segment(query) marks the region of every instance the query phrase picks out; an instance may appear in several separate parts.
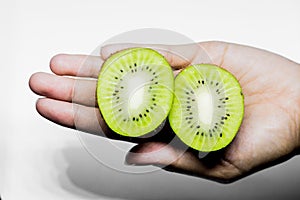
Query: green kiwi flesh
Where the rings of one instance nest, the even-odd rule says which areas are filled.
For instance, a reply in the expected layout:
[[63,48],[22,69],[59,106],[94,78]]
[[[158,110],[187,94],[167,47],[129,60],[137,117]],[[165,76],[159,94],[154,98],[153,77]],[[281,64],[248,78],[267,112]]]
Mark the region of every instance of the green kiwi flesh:
[[217,66],[208,64],[198,64],[187,67],[179,73],[175,79],[175,92],[172,108],[169,115],[169,121],[173,130],[180,139],[186,144],[194,149],[204,152],[216,151],[225,147],[233,140],[240,127],[243,118],[244,110],[244,100],[241,87],[235,77],[227,71]]
[[131,48],[116,53],[110,56],[103,64],[98,77],[97,92],[97,100],[99,108],[104,119],[108,126],[115,132],[123,136],[138,137],[156,131],[165,121],[168,115],[172,105],[174,85],[174,78],[172,70],[169,64],[162,55],[154,50],[147,48]]

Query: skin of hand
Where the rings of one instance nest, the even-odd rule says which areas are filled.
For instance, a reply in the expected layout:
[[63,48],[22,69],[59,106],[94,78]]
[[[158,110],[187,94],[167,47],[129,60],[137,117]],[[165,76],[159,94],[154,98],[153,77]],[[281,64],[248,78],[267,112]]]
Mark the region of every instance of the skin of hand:
[[[200,61],[204,54],[208,55],[211,63],[219,66],[229,71],[237,78],[241,85],[244,94],[245,108],[244,118],[239,131],[232,143],[223,149],[209,154],[200,160],[196,151],[190,149],[184,150],[171,145],[166,141],[157,139],[153,140],[131,140],[137,143],[126,156],[127,164],[167,166],[163,169],[174,172],[192,175],[224,183],[229,183],[240,179],[255,172],[282,162],[294,156],[299,154],[300,140],[300,65],[283,57],[267,51],[255,48],[231,43],[211,41],[198,43],[199,50],[193,49],[196,45],[181,45],[177,46],[155,45],[149,46],[161,52],[172,66],[175,74],[181,69],[192,63]],[[101,116],[97,104],[95,95],[98,73],[103,62],[113,53],[126,48],[143,45],[125,44],[119,45],[108,45],[101,48],[101,56],[72,55],[60,54],[53,57],[50,62],[50,68],[54,74],[39,72],[32,75],[29,81],[30,88],[35,93],[45,97],[38,99],[36,105],[37,111],[44,117],[60,125],[81,130],[90,133],[117,139],[126,140],[109,130]],[[190,52],[185,59],[168,52]],[[164,133],[170,129],[163,129]]]

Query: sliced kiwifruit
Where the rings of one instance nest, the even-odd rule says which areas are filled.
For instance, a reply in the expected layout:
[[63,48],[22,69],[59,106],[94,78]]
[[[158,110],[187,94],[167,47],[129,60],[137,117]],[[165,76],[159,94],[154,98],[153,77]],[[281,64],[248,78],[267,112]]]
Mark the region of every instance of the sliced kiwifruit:
[[214,151],[221,149],[228,145],[233,139],[238,131],[242,121],[244,110],[244,100],[241,88],[239,83],[233,75],[227,71],[217,66],[208,64],[196,64],[188,67],[178,74],[178,75],[175,79],[175,92],[173,104],[169,116],[169,121],[173,130],[182,141],[189,146],[197,150],[205,152]]
[[174,79],[172,70],[170,66],[163,56],[154,50],[147,48],[131,48],[116,53],[109,57],[103,64],[98,77],[97,94],[97,101],[102,115],[105,121],[110,128],[117,133],[124,136],[137,137],[156,131],[159,126],[166,120],[172,105],[174,85]]

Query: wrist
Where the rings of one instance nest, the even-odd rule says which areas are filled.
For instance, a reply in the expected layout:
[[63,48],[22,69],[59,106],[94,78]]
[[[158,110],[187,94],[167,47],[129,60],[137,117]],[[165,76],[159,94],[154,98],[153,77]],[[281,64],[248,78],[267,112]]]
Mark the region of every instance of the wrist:
[[296,125],[297,139],[298,144],[297,142],[297,151],[299,155],[300,153],[300,64],[298,64],[298,75],[299,73],[298,83],[297,85],[299,86],[297,94],[299,95],[297,95],[296,106],[296,110],[298,111],[296,117],[296,123],[295,121]]
[[296,124],[297,130],[296,128],[297,134],[297,141],[298,139],[297,143],[298,141],[297,146],[297,153],[298,151],[300,155],[300,97],[297,99],[299,100],[298,107],[299,105],[298,110],[299,110],[297,119]]
[[296,63],[294,63],[290,66],[293,68],[294,73],[294,77],[290,86],[291,92],[290,92],[292,95],[291,102],[290,106],[292,107],[292,111],[290,116],[292,128],[291,130],[294,136],[294,141],[293,143],[294,147],[294,151],[295,153],[300,155],[300,64]]

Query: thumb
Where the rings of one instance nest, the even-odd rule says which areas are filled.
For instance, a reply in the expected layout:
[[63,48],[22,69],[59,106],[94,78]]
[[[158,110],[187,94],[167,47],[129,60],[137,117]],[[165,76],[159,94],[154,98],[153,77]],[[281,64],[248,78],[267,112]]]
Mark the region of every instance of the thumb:
[[132,165],[153,165],[161,167],[166,170],[178,173],[196,176],[213,180],[221,182],[226,182],[234,179],[241,175],[241,171],[233,165],[230,164],[221,159],[222,151],[215,153],[210,153],[202,158],[199,157],[198,153],[190,149],[187,150],[174,148],[173,146],[164,143],[158,142],[149,142],[147,143],[142,143],[135,146],[129,152],[126,157],[126,163]]
[[193,150],[180,147],[176,148],[168,144],[162,142],[158,142],[148,142],[139,144],[133,147],[128,153],[126,157],[126,163],[132,165],[154,165],[159,166],[165,168],[169,168],[176,169],[175,171],[179,172],[184,171],[192,171],[193,173],[201,171],[204,172],[204,165],[200,162],[198,152],[197,153]]
[[165,57],[166,59],[172,67],[174,69],[180,69],[185,67],[191,64],[198,52],[201,47],[197,44],[178,45],[174,45],[152,44],[144,44],[126,43],[123,43],[119,44],[111,44],[103,46],[100,53],[102,58],[106,60],[110,55],[122,50],[129,48],[137,47],[141,47],[150,48],[155,50]]

